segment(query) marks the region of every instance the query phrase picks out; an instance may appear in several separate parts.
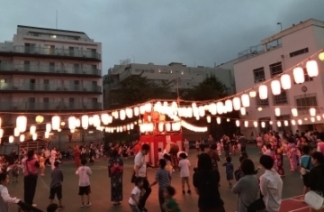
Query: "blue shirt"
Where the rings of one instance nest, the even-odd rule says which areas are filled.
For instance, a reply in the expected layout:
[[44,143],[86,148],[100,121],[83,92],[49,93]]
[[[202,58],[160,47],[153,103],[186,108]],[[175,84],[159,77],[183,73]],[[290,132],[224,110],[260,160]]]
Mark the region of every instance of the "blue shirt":
[[170,181],[171,175],[170,177],[170,172],[164,169],[159,169],[156,174],[156,180],[158,181],[159,189],[160,191],[169,186],[170,186]]
[[311,156],[309,155],[302,155],[300,159],[300,166],[308,170],[309,170],[314,167],[313,166],[313,165],[311,161]]
[[229,174],[233,173],[234,171],[234,167],[232,163],[231,162],[227,162],[222,165],[226,167],[226,173]]

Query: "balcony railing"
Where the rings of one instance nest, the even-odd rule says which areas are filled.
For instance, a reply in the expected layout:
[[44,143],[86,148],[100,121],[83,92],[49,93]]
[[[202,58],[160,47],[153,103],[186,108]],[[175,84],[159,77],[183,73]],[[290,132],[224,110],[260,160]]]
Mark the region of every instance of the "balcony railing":
[[101,86],[94,85],[86,86],[70,84],[47,84],[41,83],[43,84],[29,83],[20,84],[14,83],[9,83],[0,83],[0,91],[29,91],[50,92],[92,92],[99,93],[103,92]]
[[64,57],[65,56],[69,57],[88,58],[94,59],[101,60],[101,55],[95,51],[79,49],[73,49],[53,48],[46,48],[30,46],[14,46],[13,48],[9,48],[1,49],[0,52],[6,52],[26,54],[35,54],[53,56],[60,56]]
[[6,63],[4,64],[0,64],[0,71],[8,72],[15,72],[36,73],[42,73],[63,74],[69,74],[74,75],[72,74],[85,75],[92,75],[101,76],[101,71],[97,69],[91,68],[80,68],[72,67],[54,66],[34,65],[15,64],[11,63]]
[[41,102],[12,102],[6,101],[4,102],[0,102],[0,111],[43,111],[49,110],[62,111],[83,110],[101,110],[102,108],[102,104],[100,103],[92,103],[86,102],[88,103],[80,102],[47,102],[49,103]]

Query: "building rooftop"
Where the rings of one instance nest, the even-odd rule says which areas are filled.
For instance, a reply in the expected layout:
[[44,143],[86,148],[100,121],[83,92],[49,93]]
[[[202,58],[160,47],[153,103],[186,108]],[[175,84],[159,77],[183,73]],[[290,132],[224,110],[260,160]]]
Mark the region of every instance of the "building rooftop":
[[19,25],[16,27],[21,28],[25,28],[29,29],[42,30],[54,31],[58,32],[73,33],[87,35],[83,32],[76,31],[66,30],[57,29],[49,28],[33,27],[29,26]]

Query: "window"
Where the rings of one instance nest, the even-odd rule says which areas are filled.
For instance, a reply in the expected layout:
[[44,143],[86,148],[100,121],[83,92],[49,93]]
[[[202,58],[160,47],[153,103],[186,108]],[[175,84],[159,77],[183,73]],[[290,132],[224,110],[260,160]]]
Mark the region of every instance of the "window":
[[303,114],[308,113],[309,108],[312,107],[317,107],[318,105],[316,96],[313,94],[312,94],[308,96],[304,95],[306,96],[295,97],[296,101],[296,103],[298,111],[299,114]]
[[273,77],[283,72],[282,67],[282,63],[280,62],[272,64],[268,67],[270,68],[270,73],[271,77]]
[[259,94],[257,92],[256,101],[256,105],[259,106],[269,106],[269,100],[268,99],[262,100],[259,98]]
[[274,95],[274,104],[277,105],[286,104],[288,103],[287,94],[285,90],[281,89],[281,93],[278,95]]
[[254,82],[257,83],[264,81],[265,81],[265,76],[264,69],[263,67],[261,68],[255,69],[253,70],[254,78]]
[[294,57],[302,54],[307,53],[309,52],[308,48],[303,48],[305,49],[301,49],[290,53],[290,57]]
[[[278,122],[279,121],[281,122],[281,126],[279,127],[277,124],[278,123],[273,123],[277,126],[278,126],[278,131],[284,131],[288,132],[291,131],[290,116],[289,114],[285,114],[287,115],[282,115],[276,118]],[[286,124],[288,125],[285,125]]]

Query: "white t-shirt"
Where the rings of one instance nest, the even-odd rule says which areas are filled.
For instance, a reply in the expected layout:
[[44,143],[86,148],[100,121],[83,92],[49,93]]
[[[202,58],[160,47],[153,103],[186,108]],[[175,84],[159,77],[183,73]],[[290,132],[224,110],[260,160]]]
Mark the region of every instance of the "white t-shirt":
[[137,166],[139,167],[138,172],[138,176],[141,177],[146,177],[146,171],[147,167],[146,164],[145,155],[142,154],[142,152],[137,153],[134,159],[134,170],[136,165]]
[[0,185],[0,194],[2,198],[5,203],[18,203],[20,200],[14,197],[12,197],[9,195],[7,187],[6,187],[2,185]]
[[181,159],[179,162],[180,173],[180,177],[189,177],[190,173],[189,173],[190,171],[189,170],[191,165],[189,160],[187,159]]
[[[131,194],[135,196],[136,201],[139,202],[140,197],[141,193],[141,190],[136,186],[135,186],[132,191]],[[133,205],[137,205],[135,201],[134,201],[132,197],[130,197],[129,202],[129,204]]]
[[79,175],[79,186],[82,187],[89,186],[90,184],[90,179],[89,177],[92,173],[91,169],[87,166],[81,166],[77,169],[76,174]]

